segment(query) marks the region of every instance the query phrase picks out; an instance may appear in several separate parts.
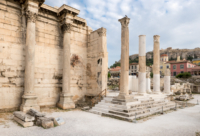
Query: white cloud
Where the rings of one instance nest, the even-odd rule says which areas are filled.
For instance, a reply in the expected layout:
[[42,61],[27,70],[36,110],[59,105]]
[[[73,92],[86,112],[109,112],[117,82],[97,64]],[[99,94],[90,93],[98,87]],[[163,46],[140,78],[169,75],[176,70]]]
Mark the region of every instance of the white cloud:
[[79,16],[86,19],[89,26],[95,30],[101,27],[107,28],[107,37],[109,57],[109,65],[120,59],[121,49],[121,26],[118,20],[127,14],[129,18],[131,18],[129,27],[130,37],[130,54],[134,54],[138,53],[138,35],[143,34],[147,36],[147,51],[151,51],[153,48],[153,35],[157,35],[157,34],[161,36],[161,48],[173,47],[174,48],[193,48],[200,47],[200,25],[200,16],[198,15],[200,12],[200,0],[122,0],[72,0],[74,1],[66,0],[49,0],[45,3],[51,6],[60,6],[65,3],[82,11]]

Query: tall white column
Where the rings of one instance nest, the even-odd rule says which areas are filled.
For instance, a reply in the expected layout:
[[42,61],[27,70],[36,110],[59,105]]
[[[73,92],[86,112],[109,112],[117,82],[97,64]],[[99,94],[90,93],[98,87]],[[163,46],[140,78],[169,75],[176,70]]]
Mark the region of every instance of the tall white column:
[[170,82],[171,82],[170,79],[170,69],[166,69],[164,79],[164,93],[169,94],[170,94],[171,91],[170,90],[171,87]]
[[146,75],[146,92],[148,93],[152,93],[151,89],[151,85],[150,72],[147,72]]
[[39,111],[40,109],[39,105],[37,103],[37,97],[34,90],[35,76],[35,43],[36,45],[35,36],[35,23],[37,19],[37,10],[28,10],[26,13],[28,22],[27,23],[26,41],[25,54],[26,52],[25,67],[25,75],[24,94],[22,97],[22,104],[20,108],[21,111],[26,112],[30,109],[35,109]]
[[158,35],[154,35],[154,45],[153,56],[154,54],[153,59],[153,93],[159,94],[160,92],[161,94],[160,87],[160,36]]
[[139,38],[139,70],[138,85],[138,93],[141,94],[146,94],[146,36],[144,35],[140,35]]
[[64,23],[62,27],[64,35],[63,38],[63,77],[62,90],[62,94],[60,96],[60,100],[57,106],[63,109],[70,109],[75,108],[75,105],[72,99],[73,96],[72,95],[70,89],[70,76],[71,78],[70,71],[71,70],[70,57],[71,54],[70,47],[71,49],[70,44],[71,31],[72,25],[69,23]]
[[129,25],[130,18],[128,18],[127,16],[121,19],[119,19],[119,23],[120,22],[122,27],[121,28],[121,65],[120,82],[120,92],[118,98],[119,99],[125,99],[129,96],[129,92],[128,87],[129,87],[128,83],[130,82],[128,82],[129,76],[129,29],[128,25]]

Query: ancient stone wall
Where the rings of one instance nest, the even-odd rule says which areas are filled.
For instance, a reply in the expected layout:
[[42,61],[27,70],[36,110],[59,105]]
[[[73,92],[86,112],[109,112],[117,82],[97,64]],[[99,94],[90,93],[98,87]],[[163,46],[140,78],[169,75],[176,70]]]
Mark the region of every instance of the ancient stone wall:
[[[16,2],[9,0],[1,0],[0,3],[0,110],[3,109],[19,108],[21,104],[22,96],[24,92],[25,60],[26,58],[25,54],[26,50],[26,27],[22,22],[22,15],[23,17],[22,7],[17,0]],[[36,23],[35,67],[35,85],[34,89],[37,97],[37,101],[40,106],[54,106],[58,103],[60,94],[62,91],[63,65],[63,33],[61,27],[60,19],[57,13],[54,13],[57,9],[50,7],[47,5],[43,4],[39,11]],[[73,97],[72,98],[74,102],[80,99],[85,95],[95,95],[107,88],[107,74],[108,62],[107,57],[106,32],[105,28],[98,29],[97,31],[92,32],[91,28],[79,22],[73,21],[72,26],[70,40],[71,40],[70,47],[71,54],[70,55],[71,74],[70,89]],[[77,20],[84,20],[77,17],[73,17]]]
[[20,4],[2,0],[0,2],[0,57],[0,109],[9,108],[15,108],[20,106],[21,102],[21,97],[23,93],[24,72],[25,60],[25,45],[23,39],[23,30],[21,24],[21,9]]
[[[88,56],[87,67],[87,95],[97,95],[99,92],[105,90],[103,89],[107,89],[107,81],[108,63],[107,42],[106,35],[106,30],[105,28],[101,28],[91,33],[89,37],[88,51],[87,58]],[[94,91],[95,90],[97,91]]]

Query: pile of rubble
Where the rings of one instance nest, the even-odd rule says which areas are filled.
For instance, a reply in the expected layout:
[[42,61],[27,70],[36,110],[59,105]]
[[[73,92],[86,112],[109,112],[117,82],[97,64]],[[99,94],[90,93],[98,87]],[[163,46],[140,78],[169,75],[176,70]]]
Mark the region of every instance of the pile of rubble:
[[179,83],[175,83],[175,85],[171,85],[171,89],[176,96],[176,98],[174,99],[183,101],[187,100],[192,99],[192,94],[191,87],[190,83],[182,83],[182,85]]
[[27,114],[23,112],[20,111],[16,111],[13,113],[14,117],[13,119],[18,123],[22,125],[24,127],[29,127],[34,126],[34,124],[37,126],[41,126],[46,129],[47,128],[51,128],[55,126],[59,126],[65,123],[63,119],[61,118],[46,117],[46,115],[33,109],[30,109],[27,113]]
[[108,86],[114,87],[113,90],[119,90],[119,80],[121,79],[117,78],[110,78],[107,83]]

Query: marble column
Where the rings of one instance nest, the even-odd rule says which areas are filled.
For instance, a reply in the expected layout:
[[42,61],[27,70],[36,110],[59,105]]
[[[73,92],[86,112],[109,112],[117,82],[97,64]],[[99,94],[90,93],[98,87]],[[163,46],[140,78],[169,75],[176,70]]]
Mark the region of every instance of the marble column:
[[70,44],[71,31],[72,25],[69,23],[64,23],[62,27],[64,36],[63,37],[63,79],[62,88],[62,92],[60,96],[60,100],[57,105],[59,107],[63,109],[70,109],[75,108],[75,105],[72,99],[73,96],[72,95],[70,89],[70,76],[71,78],[70,72],[71,68],[70,59],[71,54],[70,47],[71,49]]
[[151,85],[150,72],[147,72],[146,75],[146,92],[148,93],[152,93],[151,89]]
[[25,52],[26,56],[25,63],[25,76],[24,83],[25,81],[24,88],[24,94],[22,97],[22,104],[20,108],[21,111],[26,112],[30,109],[34,109],[39,111],[40,109],[39,105],[37,103],[37,97],[34,90],[35,77],[35,43],[36,45],[35,36],[35,23],[37,19],[37,12],[28,11],[26,12],[27,18],[27,24],[26,39],[26,43]]
[[121,22],[121,65],[120,82],[120,92],[118,96],[118,99],[127,99],[129,96],[129,89],[128,91],[129,84],[128,86],[129,82],[129,52],[129,29],[128,24],[129,26],[130,17],[129,19],[126,15],[124,18],[120,19],[119,20],[120,24]]
[[138,94],[146,94],[146,36],[144,35],[140,35],[139,38],[139,69],[138,84]]
[[154,54],[153,61],[153,93],[159,94],[160,92],[161,94],[160,87],[160,36],[158,35],[154,35],[154,45],[153,56]]
[[171,82],[170,79],[171,78],[170,73],[170,69],[166,69],[164,79],[164,93],[169,94],[170,94],[171,90],[170,92],[170,85],[171,87],[170,82]]

